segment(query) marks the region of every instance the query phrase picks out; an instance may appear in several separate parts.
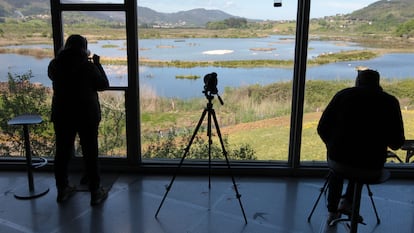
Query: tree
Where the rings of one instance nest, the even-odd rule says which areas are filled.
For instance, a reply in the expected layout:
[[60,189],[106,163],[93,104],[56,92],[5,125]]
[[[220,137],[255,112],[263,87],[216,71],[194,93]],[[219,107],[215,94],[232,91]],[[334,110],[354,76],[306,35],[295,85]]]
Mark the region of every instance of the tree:
[[102,121],[99,128],[99,150],[100,154],[105,155],[119,155],[126,152],[126,137],[125,106],[125,102],[122,96],[118,93],[104,92],[100,94],[100,98],[102,114]]
[[229,18],[222,21],[218,21],[210,22],[207,23],[206,26],[207,29],[216,30],[232,28],[247,28],[247,19],[243,18]]
[[413,37],[414,35],[414,19],[409,21],[408,21],[400,25],[396,30],[397,37],[398,36],[402,37],[404,36],[409,37]]

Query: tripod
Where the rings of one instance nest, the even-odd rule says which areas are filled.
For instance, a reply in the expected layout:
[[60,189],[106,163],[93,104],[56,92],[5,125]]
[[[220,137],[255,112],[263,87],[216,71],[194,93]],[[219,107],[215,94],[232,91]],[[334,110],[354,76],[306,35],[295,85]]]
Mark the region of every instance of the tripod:
[[[207,91],[204,91],[205,95],[208,100],[207,105],[203,112],[192,136],[187,147],[185,148],[184,153],[180,161],[176,171],[173,176],[169,184],[166,188],[166,191],[162,200],[154,217],[157,218],[159,212],[174,182],[177,175],[178,170],[182,165],[185,158],[189,152],[190,148],[201,125],[207,113],[208,118],[207,131],[208,140],[209,172],[209,190],[211,187],[211,146],[212,142],[211,135],[212,137],[211,130],[211,121],[213,117],[216,130],[220,140],[223,155],[224,155],[227,164],[227,168],[230,170],[231,169],[226,149],[225,149],[218,123],[216,116],[215,111],[213,107],[212,101],[214,97],[211,93],[209,95]],[[247,224],[247,220],[241,200],[241,195],[240,195],[233,175],[231,173],[231,177],[234,189],[236,193],[236,198],[238,199],[243,216],[246,224]],[[222,100],[219,95],[218,97],[222,105],[223,104]]]

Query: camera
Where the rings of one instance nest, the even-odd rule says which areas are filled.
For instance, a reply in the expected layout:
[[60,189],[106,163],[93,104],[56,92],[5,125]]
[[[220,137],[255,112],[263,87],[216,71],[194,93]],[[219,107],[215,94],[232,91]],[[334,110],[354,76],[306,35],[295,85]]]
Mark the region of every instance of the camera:
[[217,78],[217,73],[213,72],[212,73],[206,74],[204,77],[204,93],[206,94],[210,93],[211,94],[216,94],[218,93],[217,84],[218,83]]

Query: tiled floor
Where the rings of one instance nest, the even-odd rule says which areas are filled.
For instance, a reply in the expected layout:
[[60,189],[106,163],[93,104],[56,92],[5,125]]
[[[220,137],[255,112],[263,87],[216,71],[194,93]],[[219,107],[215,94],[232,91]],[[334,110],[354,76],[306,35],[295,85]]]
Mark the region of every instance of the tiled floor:
[[[66,203],[59,205],[55,202],[56,192],[52,173],[35,173],[35,182],[47,185],[51,190],[44,196],[29,200],[22,200],[14,198],[14,189],[27,185],[27,175],[23,172],[0,172],[0,233],[30,232],[53,233],[61,232],[90,233],[260,233],[286,233],[347,232],[345,224],[340,224],[335,227],[325,227],[325,220],[327,216],[325,197],[322,198],[310,222],[306,221],[323,183],[324,179],[272,177],[235,177],[248,223],[245,224],[240,204],[236,197],[230,177],[212,177],[210,191],[208,187],[208,177],[202,176],[198,177],[178,176],[160,209],[157,219],[154,216],[166,191],[165,187],[172,178],[168,176],[143,176],[136,174],[119,175],[111,174],[104,174],[105,183],[113,183],[108,200],[101,206],[93,208],[89,206],[89,194],[81,190]],[[381,233],[403,233],[414,232],[414,181],[402,180],[391,180],[384,184],[371,186],[378,211],[382,222],[377,225],[374,213],[365,188],[363,192],[361,211],[367,225],[359,225],[358,232]],[[78,183],[79,177],[73,177]]]

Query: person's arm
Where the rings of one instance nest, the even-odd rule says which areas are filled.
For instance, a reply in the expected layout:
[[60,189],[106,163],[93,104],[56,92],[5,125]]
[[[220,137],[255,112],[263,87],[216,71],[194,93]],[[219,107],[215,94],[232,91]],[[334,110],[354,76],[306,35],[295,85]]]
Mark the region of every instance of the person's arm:
[[95,68],[95,71],[94,71],[96,78],[96,83],[95,83],[97,91],[103,91],[109,87],[109,81],[103,68],[100,62],[100,56],[94,54],[92,58],[93,60],[93,64]]
[[392,102],[392,109],[390,109],[390,114],[391,114],[390,118],[389,131],[389,140],[388,145],[392,150],[396,150],[400,148],[403,144],[405,140],[403,121],[402,117],[399,103],[397,99],[393,97]]
[[327,106],[323,112],[318,124],[317,131],[322,140],[325,144],[328,144],[330,139],[332,138],[332,134],[333,122],[335,115],[336,95],[330,102]]
[[49,64],[48,67],[48,76],[51,81],[55,81],[54,80],[56,76],[57,71],[56,64],[56,60],[54,59],[52,59]]

